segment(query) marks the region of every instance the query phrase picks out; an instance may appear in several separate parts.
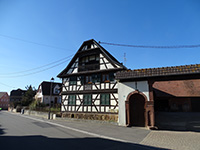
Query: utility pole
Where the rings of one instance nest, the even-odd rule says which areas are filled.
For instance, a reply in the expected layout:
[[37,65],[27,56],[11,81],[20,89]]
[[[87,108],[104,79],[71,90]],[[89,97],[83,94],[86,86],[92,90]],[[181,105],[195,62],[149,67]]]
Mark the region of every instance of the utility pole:
[[48,119],[51,119],[51,106],[52,92],[52,84],[54,80],[54,78],[52,76],[50,83],[51,81],[50,92],[50,97],[49,102],[49,106]]

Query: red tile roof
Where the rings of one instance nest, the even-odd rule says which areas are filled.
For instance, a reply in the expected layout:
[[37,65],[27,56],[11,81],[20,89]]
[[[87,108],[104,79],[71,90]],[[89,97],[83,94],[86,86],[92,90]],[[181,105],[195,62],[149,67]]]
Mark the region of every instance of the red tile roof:
[[118,71],[116,75],[116,79],[129,79],[138,78],[153,77],[166,76],[181,75],[198,74],[200,74],[200,64],[194,64],[196,65],[192,65],[176,66],[168,67],[154,68],[140,69],[132,70],[128,70],[119,72]]

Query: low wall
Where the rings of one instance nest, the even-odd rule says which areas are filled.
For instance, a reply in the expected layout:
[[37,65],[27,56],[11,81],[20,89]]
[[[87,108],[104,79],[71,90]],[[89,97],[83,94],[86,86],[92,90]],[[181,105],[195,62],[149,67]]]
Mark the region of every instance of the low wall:
[[[42,117],[48,119],[48,112],[44,112],[29,110],[24,110],[24,114],[37,116]],[[50,118],[52,119],[56,119],[56,115],[51,112],[51,114]]]
[[79,119],[94,120],[102,121],[113,122],[118,122],[118,114],[108,114],[92,113],[74,113],[64,112],[66,113],[62,113],[62,118],[72,118]]
[[170,130],[185,131],[196,131],[200,132],[200,113],[196,112],[156,112],[155,115],[156,123],[156,127],[157,125],[158,129]]

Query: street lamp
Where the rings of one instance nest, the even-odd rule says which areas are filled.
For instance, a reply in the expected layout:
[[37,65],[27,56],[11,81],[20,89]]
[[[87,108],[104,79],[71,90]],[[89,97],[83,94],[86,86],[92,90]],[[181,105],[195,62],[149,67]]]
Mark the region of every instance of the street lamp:
[[50,89],[50,93],[49,106],[48,119],[51,119],[50,115],[51,111],[51,106],[52,92],[52,84],[54,80],[53,76],[50,81],[51,83]]

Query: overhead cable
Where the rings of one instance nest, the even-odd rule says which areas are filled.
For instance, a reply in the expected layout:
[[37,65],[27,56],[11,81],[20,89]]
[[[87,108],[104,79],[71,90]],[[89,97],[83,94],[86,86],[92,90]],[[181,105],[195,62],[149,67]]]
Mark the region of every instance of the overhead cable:
[[9,75],[11,76],[8,75],[4,76],[0,76],[0,78],[12,78],[21,77],[28,76],[42,72],[43,72],[50,69],[54,68],[64,63],[65,63],[71,59],[72,58],[68,59],[57,64],[47,68],[37,71],[33,72],[20,75]]
[[0,84],[11,88],[15,88],[15,87],[5,84],[1,82],[0,83]]
[[117,46],[127,47],[142,48],[154,48],[165,49],[169,49],[184,48],[196,48],[200,47],[200,44],[194,45],[181,45],[167,46],[158,46],[148,45],[150,46],[146,45],[135,45],[121,44],[114,43],[104,42],[99,41],[100,44],[103,44]]
[[20,74],[25,72],[29,72],[35,70],[39,70],[37,69],[43,68],[47,66],[49,66],[56,63],[66,59],[69,58],[70,58],[74,55],[70,55],[68,56],[58,60],[44,65],[34,68],[22,71],[17,72],[13,72],[0,74],[0,77],[3,76],[11,74]]
[[71,50],[59,47],[46,44],[44,44],[40,43],[27,40],[19,38],[6,35],[0,34],[1,37],[4,37],[16,40],[24,42],[38,45],[47,47],[57,49],[66,50],[73,51]]

